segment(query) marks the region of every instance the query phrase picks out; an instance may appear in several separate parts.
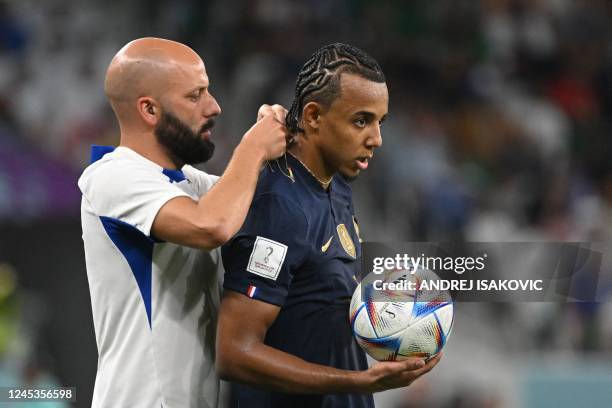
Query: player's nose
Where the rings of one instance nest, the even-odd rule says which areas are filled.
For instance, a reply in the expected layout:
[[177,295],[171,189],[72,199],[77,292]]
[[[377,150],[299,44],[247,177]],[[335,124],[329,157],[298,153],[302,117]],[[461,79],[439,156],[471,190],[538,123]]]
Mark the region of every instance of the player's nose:
[[382,146],[382,135],[380,126],[375,126],[373,131],[366,141],[367,147],[372,148],[377,148]]

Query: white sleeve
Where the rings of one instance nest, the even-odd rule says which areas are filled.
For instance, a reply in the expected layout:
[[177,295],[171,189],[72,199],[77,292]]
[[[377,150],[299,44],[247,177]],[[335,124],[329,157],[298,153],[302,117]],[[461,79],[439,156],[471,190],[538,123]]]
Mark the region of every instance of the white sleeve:
[[113,218],[126,223],[138,229],[146,236],[150,236],[150,231],[154,220],[161,207],[172,198],[189,195],[175,185],[162,173],[139,163],[123,160],[105,162],[94,168],[86,170],[79,181],[79,186],[83,194],[87,199],[96,215]]
[[185,165],[182,170],[187,178],[194,183],[197,191],[200,197],[210,190],[218,180],[220,176],[211,175],[194,167],[189,165]]

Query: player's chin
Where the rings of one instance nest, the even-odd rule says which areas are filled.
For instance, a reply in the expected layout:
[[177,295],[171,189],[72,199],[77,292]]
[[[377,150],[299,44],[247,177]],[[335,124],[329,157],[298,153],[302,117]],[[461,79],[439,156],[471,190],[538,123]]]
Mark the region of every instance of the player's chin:
[[354,166],[346,166],[339,171],[347,181],[352,181],[356,179],[360,174],[362,170]]

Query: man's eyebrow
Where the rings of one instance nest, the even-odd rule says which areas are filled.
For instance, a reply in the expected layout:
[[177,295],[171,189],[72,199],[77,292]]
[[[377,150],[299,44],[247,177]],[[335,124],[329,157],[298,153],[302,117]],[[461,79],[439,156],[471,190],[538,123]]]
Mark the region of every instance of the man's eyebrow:
[[203,84],[196,86],[190,89],[190,90],[186,93],[191,94],[197,91],[201,91],[206,89],[208,88],[208,84],[205,85]]

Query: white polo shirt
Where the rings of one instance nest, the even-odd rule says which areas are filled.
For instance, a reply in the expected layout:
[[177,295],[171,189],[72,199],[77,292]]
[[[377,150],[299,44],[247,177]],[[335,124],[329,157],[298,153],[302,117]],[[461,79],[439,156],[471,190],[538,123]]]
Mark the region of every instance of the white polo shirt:
[[169,200],[179,196],[187,196],[197,200],[211,188],[218,178],[187,165],[181,170],[166,170],[126,147],[117,147],[86,168],[78,183],[83,195],[81,211],[85,255],[99,359],[92,408],[99,408],[197,408],[217,406],[219,382],[214,367],[215,332],[220,299],[219,272],[219,250],[206,251],[160,241],[151,236],[151,226],[158,211]]

